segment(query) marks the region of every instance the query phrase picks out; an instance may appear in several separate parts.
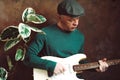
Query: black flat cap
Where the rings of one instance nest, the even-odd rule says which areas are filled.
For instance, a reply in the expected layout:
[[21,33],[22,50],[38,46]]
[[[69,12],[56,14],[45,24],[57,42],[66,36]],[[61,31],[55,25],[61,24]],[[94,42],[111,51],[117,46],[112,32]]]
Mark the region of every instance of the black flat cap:
[[71,16],[72,17],[76,17],[84,15],[84,8],[75,0],[64,0],[58,4],[57,10],[58,14],[63,15]]

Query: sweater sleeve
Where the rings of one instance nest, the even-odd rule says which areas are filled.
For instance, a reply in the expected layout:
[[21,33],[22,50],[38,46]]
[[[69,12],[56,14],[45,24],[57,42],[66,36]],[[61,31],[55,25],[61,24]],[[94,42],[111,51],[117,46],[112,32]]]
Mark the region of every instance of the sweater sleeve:
[[84,44],[85,38],[83,34],[81,36],[81,45],[79,51],[79,53],[84,53]]
[[45,35],[38,33],[35,38],[34,40],[30,45],[27,50],[24,61],[24,64],[30,67],[44,69],[48,71],[49,72],[53,73],[56,63],[57,62],[49,61],[51,60],[42,59],[42,58],[38,56],[38,54],[42,49],[44,45],[46,37],[45,36]]

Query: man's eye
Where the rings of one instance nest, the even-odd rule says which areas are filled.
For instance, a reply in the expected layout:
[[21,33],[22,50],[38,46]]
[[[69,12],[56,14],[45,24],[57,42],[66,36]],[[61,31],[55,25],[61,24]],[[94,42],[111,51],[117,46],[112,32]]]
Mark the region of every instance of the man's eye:
[[67,21],[72,22],[73,20],[68,19],[70,20]]

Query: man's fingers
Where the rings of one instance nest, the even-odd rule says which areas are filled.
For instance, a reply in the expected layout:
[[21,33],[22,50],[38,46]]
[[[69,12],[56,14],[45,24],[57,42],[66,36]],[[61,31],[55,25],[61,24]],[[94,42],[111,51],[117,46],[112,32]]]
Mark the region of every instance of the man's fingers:
[[107,58],[103,58],[103,60],[101,61],[106,62],[107,60]]
[[109,65],[106,63],[106,59],[102,60],[99,60],[99,64],[100,64],[99,68],[101,72],[102,72],[106,71]]
[[55,73],[56,75],[64,72],[65,70],[65,68],[62,64],[58,63],[57,63],[54,71],[54,75]]

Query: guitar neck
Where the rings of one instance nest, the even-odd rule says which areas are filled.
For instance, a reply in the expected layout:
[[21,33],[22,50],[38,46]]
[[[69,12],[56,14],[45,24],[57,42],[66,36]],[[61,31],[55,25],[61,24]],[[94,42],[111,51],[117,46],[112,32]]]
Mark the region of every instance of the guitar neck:
[[[93,63],[88,63],[76,65],[73,66],[73,70],[76,72],[78,72],[82,70],[85,70],[97,68],[99,67],[99,63],[97,62],[91,62]],[[115,59],[117,60],[108,60],[107,62],[109,66],[114,65],[116,65],[120,63],[120,59]]]

